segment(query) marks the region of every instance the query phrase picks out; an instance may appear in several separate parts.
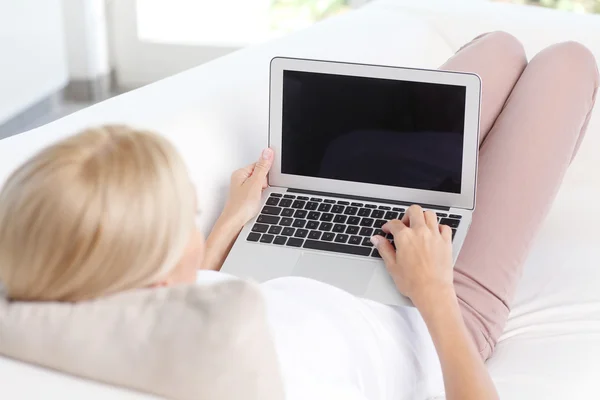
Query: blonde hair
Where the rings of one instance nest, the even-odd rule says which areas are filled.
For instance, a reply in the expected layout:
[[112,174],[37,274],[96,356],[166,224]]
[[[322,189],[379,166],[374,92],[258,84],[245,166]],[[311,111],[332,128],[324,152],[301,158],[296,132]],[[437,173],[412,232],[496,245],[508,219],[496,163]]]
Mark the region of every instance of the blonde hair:
[[183,161],[173,146],[159,135],[122,126],[106,126],[87,130],[42,150],[13,173],[0,193],[0,279],[9,298],[16,300],[57,301],[79,301],[150,284],[169,272],[177,265],[194,230],[195,194]]

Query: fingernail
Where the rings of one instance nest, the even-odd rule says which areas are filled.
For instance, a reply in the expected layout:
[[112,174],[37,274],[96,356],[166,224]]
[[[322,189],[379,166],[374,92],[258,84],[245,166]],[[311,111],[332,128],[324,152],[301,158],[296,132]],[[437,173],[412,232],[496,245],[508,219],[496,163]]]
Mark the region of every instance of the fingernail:
[[263,150],[262,154],[262,158],[266,160],[270,160],[272,157],[273,152],[272,149],[268,148],[267,148]]
[[372,236],[370,239],[371,243],[375,246],[377,246],[379,242],[379,240],[376,236]]

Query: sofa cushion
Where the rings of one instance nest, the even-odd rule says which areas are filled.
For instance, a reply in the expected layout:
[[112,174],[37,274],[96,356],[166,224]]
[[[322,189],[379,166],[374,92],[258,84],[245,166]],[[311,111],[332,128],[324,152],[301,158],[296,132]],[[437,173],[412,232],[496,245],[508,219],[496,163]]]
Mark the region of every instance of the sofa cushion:
[[134,290],[95,301],[76,303],[35,303],[11,302],[0,298],[0,354],[18,360],[39,365],[93,380],[173,399],[237,399],[276,400],[283,399],[283,389],[274,347],[267,326],[264,305],[257,286],[240,280],[232,280],[212,285],[189,285],[170,288]]

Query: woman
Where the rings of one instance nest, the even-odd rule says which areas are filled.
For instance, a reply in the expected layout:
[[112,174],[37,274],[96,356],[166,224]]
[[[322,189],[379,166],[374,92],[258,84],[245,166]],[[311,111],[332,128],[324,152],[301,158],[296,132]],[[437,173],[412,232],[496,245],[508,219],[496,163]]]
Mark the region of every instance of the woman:
[[[481,36],[459,51],[441,69],[479,73],[483,83],[478,202],[471,229],[454,269],[451,254],[451,235],[447,227],[438,225],[436,216],[413,205],[402,221],[388,221],[383,230],[393,233],[399,252],[379,236],[372,238],[399,290],[412,299],[417,309],[391,307],[356,298],[328,285],[300,278],[281,278],[262,285],[286,387],[291,398],[315,398],[329,392],[345,398],[381,399],[430,398],[444,391],[447,399],[498,399],[498,395],[483,362],[490,356],[506,322],[510,304],[530,246],[585,132],[598,84],[598,71],[592,54],[578,43],[563,43],[544,50],[528,64],[522,46],[512,36],[499,32]],[[195,194],[182,161],[170,144],[160,137],[119,127],[105,127],[88,131],[44,150],[11,175],[0,195],[0,277],[10,298],[17,300],[80,301],[134,288],[195,282],[197,268],[218,271],[242,226],[257,213],[273,155],[267,148],[257,163],[233,173],[229,200],[206,242],[194,228]],[[216,272],[200,271],[196,276],[201,283],[223,278]]]

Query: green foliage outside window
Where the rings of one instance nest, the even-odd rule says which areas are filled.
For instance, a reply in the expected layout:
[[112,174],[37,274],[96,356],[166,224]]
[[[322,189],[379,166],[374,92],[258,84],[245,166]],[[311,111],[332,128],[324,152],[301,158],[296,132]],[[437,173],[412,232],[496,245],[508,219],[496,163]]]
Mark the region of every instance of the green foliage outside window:
[[567,11],[571,11],[583,13],[600,13],[600,0],[495,0],[500,1],[513,3],[534,5],[558,9]]

